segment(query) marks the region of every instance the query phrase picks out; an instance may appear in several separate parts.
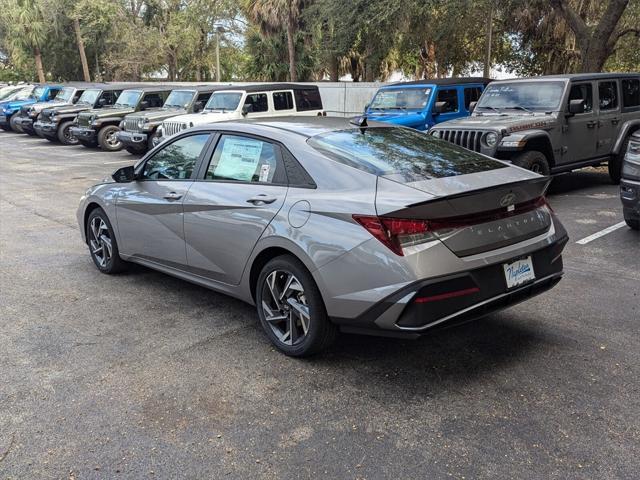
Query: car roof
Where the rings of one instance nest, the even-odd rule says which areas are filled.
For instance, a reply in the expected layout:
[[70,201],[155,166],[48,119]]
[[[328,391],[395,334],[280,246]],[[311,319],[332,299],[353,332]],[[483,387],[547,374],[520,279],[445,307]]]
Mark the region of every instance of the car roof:
[[602,73],[589,73],[567,74],[550,75],[522,78],[505,79],[495,82],[509,82],[532,81],[559,80],[568,80],[573,82],[578,81],[610,79],[623,78],[640,78],[640,73],[609,73],[606,72]]
[[220,88],[219,90],[230,90],[252,92],[270,91],[287,90],[307,90],[311,89],[318,90],[317,86],[313,84],[277,83],[273,83],[269,84],[262,84],[240,85],[231,85]]
[[[285,116],[283,117],[273,117],[236,120],[232,122],[218,122],[194,127],[193,130],[223,130],[229,127],[235,130],[239,125],[246,126],[246,133],[260,133],[267,134],[271,131],[277,131],[295,134],[304,137],[308,137],[340,130],[362,128],[350,122],[350,118],[338,117],[314,116]],[[386,128],[403,128],[389,123],[371,121],[370,126]]]
[[390,85],[386,85],[385,87],[424,85],[435,85],[439,86],[441,85],[446,86],[462,84],[483,84],[485,85],[493,81],[492,79],[483,77],[453,77],[449,78],[424,79],[418,80],[394,83]]
[[183,85],[181,86],[176,86],[173,90],[195,91],[202,92],[210,92],[217,91],[223,89],[228,89],[229,86],[225,85],[226,86],[210,85]]

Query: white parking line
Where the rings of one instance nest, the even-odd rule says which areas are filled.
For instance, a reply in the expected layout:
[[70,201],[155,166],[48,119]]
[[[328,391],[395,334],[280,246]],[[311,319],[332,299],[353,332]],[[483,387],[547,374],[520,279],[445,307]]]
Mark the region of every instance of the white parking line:
[[590,242],[610,233],[625,226],[626,222],[623,221],[617,224],[611,226],[593,234],[586,237],[577,241],[576,244],[584,245]]

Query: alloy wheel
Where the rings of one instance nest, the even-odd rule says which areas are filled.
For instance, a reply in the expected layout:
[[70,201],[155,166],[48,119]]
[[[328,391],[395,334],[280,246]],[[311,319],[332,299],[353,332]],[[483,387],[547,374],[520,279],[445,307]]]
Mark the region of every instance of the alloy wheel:
[[66,142],[70,143],[77,142],[77,138],[71,133],[71,126],[64,128],[62,133],[64,138]]
[[286,345],[296,345],[304,341],[309,331],[310,323],[310,312],[302,283],[291,273],[283,270],[275,270],[267,276],[262,288],[262,308],[265,320],[278,340]]
[[120,141],[118,140],[116,135],[117,131],[115,130],[113,131],[108,133],[106,136],[105,140],[108,145],[113,148],[118,148],[120,145]]
[[102,268],[106,268],[112,257],[112,243],[107,225],[101,217],[96,217],[91,220],[90,227],[90,250],[97,264]]

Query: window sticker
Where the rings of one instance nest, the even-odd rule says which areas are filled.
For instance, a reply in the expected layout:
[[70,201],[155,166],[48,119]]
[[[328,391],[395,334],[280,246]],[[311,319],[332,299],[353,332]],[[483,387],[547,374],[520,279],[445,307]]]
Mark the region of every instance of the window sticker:
[[263,142],[257,140],[233,138],[225,137],[223,148],[217,165],[215,171],[215,176],[219,178],[227,178],[237,180],[250,182],[255,172],[262,153]]

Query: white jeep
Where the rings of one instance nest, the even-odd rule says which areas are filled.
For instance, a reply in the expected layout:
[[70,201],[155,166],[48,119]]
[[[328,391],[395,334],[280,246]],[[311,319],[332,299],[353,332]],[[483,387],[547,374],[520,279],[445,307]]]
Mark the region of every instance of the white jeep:
[[153,143],[157,144],[168,137],[188,128],[203,124],[246,118],[253,118],[296,115],[309,116],[325,115],[320,94],[317,86],[294,84],[255,84],[257,85],[227,87],[214,91],[203,111],[198,113],[181,115],[166,119],[158,129],[158,134]]

